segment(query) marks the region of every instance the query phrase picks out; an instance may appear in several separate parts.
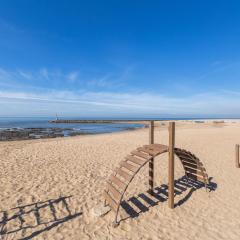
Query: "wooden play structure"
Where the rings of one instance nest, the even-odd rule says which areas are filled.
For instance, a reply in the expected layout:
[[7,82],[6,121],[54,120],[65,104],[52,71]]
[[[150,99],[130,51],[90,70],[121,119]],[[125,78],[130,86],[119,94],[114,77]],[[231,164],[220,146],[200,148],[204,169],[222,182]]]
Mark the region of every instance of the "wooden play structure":
[[119,209],[125,193],[129,185],[132,181],[135,175],[148,163],[149,165],[149,187],[150,193],[153,192],[154,186],[154,158],[159,155],[164,153],[168,153],[168,204],[169,208],[174,209],[174,158],[176,154],[182,164],[186,177],[199,181],[205,184],[205,188],[209,183],[208,176],[205,169],[199,159],[193,154],[183,149],[177,148],[175,146],[175,123],[170,121],[169,126],[169,146],[164,145],[160,144],[154,144],[154,121],[151,121],[149,127],[149,145],[145,145],[134,150],[128,155],[124,159],[115,170],[107,182],[107,186],[104,192],[105,204],[109,205],[111,209],[115,212],[114,226],[119,225],[118,218]]

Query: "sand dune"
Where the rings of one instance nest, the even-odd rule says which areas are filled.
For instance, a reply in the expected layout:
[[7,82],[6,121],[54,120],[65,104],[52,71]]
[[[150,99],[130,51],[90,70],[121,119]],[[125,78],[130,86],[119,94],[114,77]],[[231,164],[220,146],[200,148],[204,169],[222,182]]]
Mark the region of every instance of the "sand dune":
[[[93,209],[103,204],[102,194],[107,179],[119,162],[132,150],[137,147],[148,143],[148,129],[129,131],[118,133],[43,140],[34,140],[14,142],[0,142],[0,204],[1,238],[6,239],[58,239],[165,239],[212,239],[240,239],[240,169],[235,168],[234,159],[235,155],[234,150],[235,144],[240,142],[240,122],[228,121],[224,123],[210,123],[178,122],[176,128],[176,146],[186,149],[194,153],[203,163],[216,188],[213,192],[207,193],[204,188],[193,190],[191,186],[184,186],[184,172],[177,158],[175,177],[182,189],[178,189],[178,194],[175,199],[177,206],[174,210],[168,208],[164,190],[167,183],[167,155],[159,156],[155,162],[156,192],[157,196],[153,197],[147,193],[148,183],[148,168],[143,169],[136,177],[130,186],[125,198],[126,204],[132,207],[132,211],[128,212],[121,208],[122,223],[116,228],[112,228],[113,213],[111,212],[102,217],[96,217],[93,213]],[[165,124],[156,129],[156,142],[166,144],[168,143],[168,133]]]

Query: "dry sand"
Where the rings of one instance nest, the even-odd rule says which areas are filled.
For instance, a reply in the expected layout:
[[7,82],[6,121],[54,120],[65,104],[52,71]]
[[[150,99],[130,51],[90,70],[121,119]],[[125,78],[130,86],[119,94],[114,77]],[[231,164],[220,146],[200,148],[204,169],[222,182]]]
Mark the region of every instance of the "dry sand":
[[[37,140],[0,143],[0,230],[2,239],[58,239],[165,239],[212,239],[218,239],[235,240],[240,239],[240,169],[235,168],[234,156],[235,144],[240,142],[240,121],[228,121],[228,122],[215,124],[211,123],[178,122],[176,128],[176,146],[189,150],[199,157],[216,186],[216,190],[208,193],[202,188],[194,191],[189,187],[177,195],[175,199],[177,206],[174,210],[168,209],[166,198],[163,192],[159,192],[160,200],[150,196],[146,191],[148,187],[147,167],[140,171],[128,189],[125,199],[135,211],[129,215],[123,208],[121,212],[122,220],[120,225],[116,228],[112,228],[113,213],[111,212],[102,217],[96,217],[92,211],[103,204],[102,194],[107,179],[117,165],[129,152],[137,147],[148,143],[148,129],[144,129],[110,134],[94,135],[44,140]],[[167,182],[167,154],[156,158],[155,165],[156,187],[163,187]],[[165,144],[169,141],[166,125],[156,128],[156,142]],[[184,174],[182,167],[176,158],[175,180],[181,178]],[[149,197],[147,202],[143,200],[143,196]],[[138,208],[134,203],[138,202]]]

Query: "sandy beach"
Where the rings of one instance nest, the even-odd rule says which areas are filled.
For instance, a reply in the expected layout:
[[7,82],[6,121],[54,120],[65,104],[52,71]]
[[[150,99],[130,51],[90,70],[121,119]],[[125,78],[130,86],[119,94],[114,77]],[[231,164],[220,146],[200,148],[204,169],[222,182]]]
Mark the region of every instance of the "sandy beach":
[[[240,143],[240,120],[228,120],[223,123],[183,121],[176,122],[176,146],[191,151],[202,161],[212,182],[216,189],[207,193],[204,188],[193,190],[191,186],[185,187],[175,197],[175,210],[168,209],[165,193],[160,191],[158,199],[148,194],[148,166],[140,171],[130,186],[124,199],[134,210],[130,213],[121,208],[121,224],[116,228],[111,227],[114,216],[112,212],[100,217],[96,216],[95,210],[103,205],[103,199],[102,194],[105,187],[106,181],[120,161],[134,149],[148,143],[148,128],[131,131],[107,134],[91,135],[51,139],[4,142],[0,142],[0,222],[1,239],[75,239],[162,239],[166,240],[181,239],[195,240],[200,239],[217,239],[236,240],[240,238],[240,169],[235,168],[235,144]],[[163,189],[167,183],[167,154],[155,158],[155,184],[156,190]],[[157,123],[155,138],[156,143],[168,144],[168,137],[167,124]],[[184,174],[183,168],[176,157],[175,180],[180,181]],[[142,196],[146,196],[151,200],[145,201]]]

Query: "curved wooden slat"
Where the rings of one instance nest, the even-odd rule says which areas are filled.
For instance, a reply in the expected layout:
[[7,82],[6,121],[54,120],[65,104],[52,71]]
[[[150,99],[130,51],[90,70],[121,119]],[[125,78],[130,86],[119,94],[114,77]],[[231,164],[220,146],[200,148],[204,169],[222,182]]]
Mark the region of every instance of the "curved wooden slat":
[[122,161],[120,164],[120,166],[125,168],[130,171],[135,172],[139,169],[139,166],[133,166],[133,165],[126,162],[127,161]]
[[141,151],[143,151],[141,152],[147,153],[152,156],[158,155],[156,154],[158,153],[154,151],[143,147],[141,147],[136,150]]
[[186,176],[190,178],[204,183],[205,178],[202,176],[196,175],[192,173],[188,172],[186,172]]
[[126,157],[126,160],[130,160],[129,161],[134,163],[135,164],[142,165],[143,164],[148,160],[140,158],[129,155]]
[[105,199],[108,203],[112,210],[117,213],[118,209],[118,203],[115,202],[109,194],[105,191],[104,191],[103,195]]
[[153,159],[151,158],[153,157],[148,154],[134,150],[134,151],[131,152],[132,155],[136,155],[137,156],[145,159],[148,160]]
[[113,175],[111,175],[110,180],[113,184],[114,184],[119,188],[122,190],[124,190],[127,185],[127,184],[122,182],[120,179]]
[[127,173],[121,169],[119,167],[116,171],[116,175],[117,174],[127,181],[129,182],[132,178],[132,175],[128,174],[130,173]]
[[109,193],[113,196],[112,197],[115,201],[115,202],[119,203],[120,200],[122,195],[113,185],[108,182],[107,184],[107,188],[108,192]]

